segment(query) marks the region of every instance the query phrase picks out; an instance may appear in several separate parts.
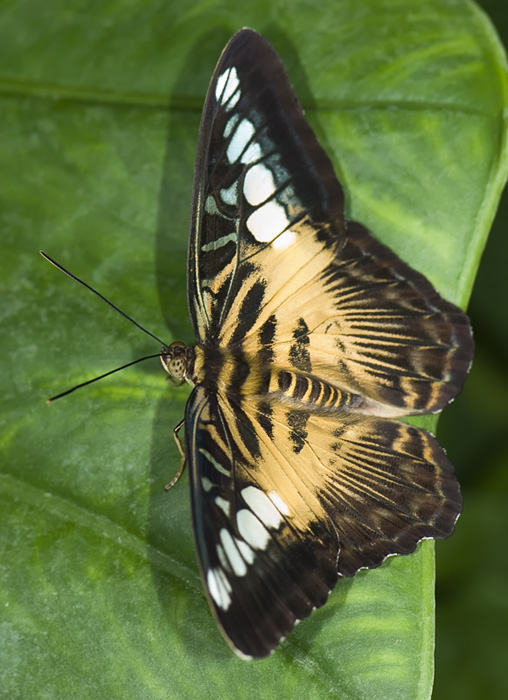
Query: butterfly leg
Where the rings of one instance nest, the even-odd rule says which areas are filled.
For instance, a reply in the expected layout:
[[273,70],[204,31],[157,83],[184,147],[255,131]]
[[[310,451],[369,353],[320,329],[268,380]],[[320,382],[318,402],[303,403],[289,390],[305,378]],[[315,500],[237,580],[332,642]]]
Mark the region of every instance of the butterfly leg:
[[186,457],[185,452],[181,443],[178,433],[185,423],[184,418],[174,429],[173,434],[181,457],[180,464],[178,470],[176,474],[170,482],[164,487],[166,491],[169,491],[177,482],[182,474],[185,467]]

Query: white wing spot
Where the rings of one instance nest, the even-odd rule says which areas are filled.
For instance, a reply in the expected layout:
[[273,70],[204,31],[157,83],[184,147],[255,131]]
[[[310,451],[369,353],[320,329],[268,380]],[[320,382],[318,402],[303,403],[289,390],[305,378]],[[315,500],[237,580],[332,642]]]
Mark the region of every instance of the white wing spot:
[[263,202],[275,194],[276,187],[271,170],[261,163],[259,163],[250,167],[247,172],[244,180],[243,189],[244,194],[248,202],[254,206]]
[[212,488],[213,487],[212,483],[208,477],[204,476],[202,477],[201,478],[201,482],[203,489],[205,492],[209,492]]
[[263,205],[253,212],[248,218],[246,224],[251,233],[258,242],[270,242],[285,230],[289,224],[284,208],[275,201],[271,201]]
[[206,200],[205,203],[205,210],[208,214],[215,215],[219,214],[219,211],[216,204],[214,197],[211,195],[209,195]]
[[[228,145],[226,153],[228,159],[230,163],[236,162],[248,144],[255,132],[253,124],[248,119],[243,119],[238,125]],[[244,154],[240,162],[245,162],[244,160],[245,154]]]
[[[237,234],[234,232],[223,236],[200,247],[203,252],[208,252],[214,250],[216,250],[226,245],[230,242],[236,242],[237,238]],[[211,280],[208,281],[211,282]]]
[[230,67],[218,78],[216,86],[215,95],[217,101],[228,111],[236,105],[240,98],[240,92],[238,89],[240,84],[235,67]]
[[213,465],[215,469],[221,473],[226,476],[231,476],[230,472],[225,469],[208,451],[203,448],[199,448],[199,452]]
[[220,531],[220,537],[224,551],[234,573],[239,577],[244,576],[247,572],[247,568],[246,564],[237,548],[234,540],[230,534],[225,528]]
[[224,513],[228,518],[230,514],[230,503],[226,500],[219,496],[218,495],[215,499],[215,503]]
[[289,515],[290,511],[288,506],[283,500],[277,492],[273,491],[267,494],[268,497],[276,507],[278,511],[284,515]]
[[236,181],[228,188],[221,189],[220,193],[222,199],[225,204],[234,205],[237,203],[238,193],[238,184]]
[[240,118],[240,114],[233,114],[228,121],[225,127],[224,132],[224,138],[228,138],[233,131],[237,124]]
[[210,595],[218,606],[224,610],[228,609],[232,601],[231,595],[232,588],[224,572],[220,569],[210,569],[207,574],[207,585]]
[[228,560],[224,551],[221,545],[217,545],[217,549],[216,547],[218,557],[221,565],[225,570],[231,570]]
[[296,239],[296,233],[291,230],[287,230],[273,240],[272,244],[275,249],[284,249],[288,247],[294,243]]
[[277,528],[280,524],[282,520],[282,516],[272,501],[262,490],[252,486],[248,486],[242,490],[241,495],[253,512],[266,527]]
[[250,546],[256,549],[265,549],[270,539],[270,535],[268,531],[256,516],[250,511],[246,509],[241,509],[237,514],[237,524],[240,535]]
[[235,538],[235,542],[243,557],[245,561],[249,564],[253,563],[255,558],[254,553],[251,547],[245,542],[241,540]]
[[261,159],[263,154],[260,146],[256,142],[252,142],[243,154],[240,160],[241,163],[248,164],[257,161]]

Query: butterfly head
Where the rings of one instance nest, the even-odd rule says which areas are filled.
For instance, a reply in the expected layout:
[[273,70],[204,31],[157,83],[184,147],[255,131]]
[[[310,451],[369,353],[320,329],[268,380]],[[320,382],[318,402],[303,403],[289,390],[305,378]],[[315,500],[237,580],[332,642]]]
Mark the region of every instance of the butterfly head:
[[163,347],[160,354],[161,362],[164,368],[170,376],[178,380],[184,380],[186,375],[187,367],[187,347],[182,341],[176,341],[167,346]]

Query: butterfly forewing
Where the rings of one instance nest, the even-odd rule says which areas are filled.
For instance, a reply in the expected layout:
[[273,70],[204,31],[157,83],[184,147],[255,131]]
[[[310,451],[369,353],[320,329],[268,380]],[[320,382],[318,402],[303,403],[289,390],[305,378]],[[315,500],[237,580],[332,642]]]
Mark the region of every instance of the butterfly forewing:
[[217,341],[217,333],[228,314],[234,312],[234,301],[245,280],[255,269],[249,259],[257,252],[266,248],[283,250],[294,240],[294,225],[305,220],[325,223],[343,234],[343,194],[330,162],[307,123],[280,59],[268,42],[253,31],[241,31],[226,47],[215,70],[204,106],[197,152],[190,237],[190,270],[188,282],[191,315],[197,337],[208,342]]
[[195,387],[186,410],[186,435],[195,534],[201,570],[211,607],[226,638],[240,654],[257,658],[268,655],[302,618],[324,603],[339,574],[351,577],[358,569],[377,567],[388,555],[411,553],[421,538],[450,536],[462,502],[452,466],[431,434],[393,419],[399,416],[440,410],[460,391],[471,361],[473,346],[468,317],[441,297],[427,280],[380,243],[361,225],[344,219],[342,190],[331,164],[308,125],[280,59],[267,41],[251,30],[241,30],[227,45],[214,72],[204,107],[197,152],[189,251],[188,298],[198,345],[190,350],[186,379]]
[[[255,353],[256,331],[277,311],[277,326],[272,349],[277,352],[276,362],[316,372],[336,385],[360,392],[371,401],[371,411],[378,414],[397,415],[440,411],[459,390],[470,363],[473,346],[468,318],[456,307],[440,297],[430,283],[379,242],[361,225],[343,219],[343,194],[331,164],[308,125],[280,59],[267,41],[252,31],[242,31],[227,46],[214,73],[205,104],[198,147],[190,239],[189,305],[198,341],[225,346],[242,343]],[[294,322],[305,328],[312,360],[299,367],[286,354],[292,334],[298,331]]]

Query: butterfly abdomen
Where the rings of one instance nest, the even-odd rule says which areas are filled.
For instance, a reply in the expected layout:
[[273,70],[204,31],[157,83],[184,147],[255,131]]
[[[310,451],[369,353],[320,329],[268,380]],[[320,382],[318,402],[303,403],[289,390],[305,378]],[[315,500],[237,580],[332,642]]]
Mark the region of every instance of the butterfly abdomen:
[[361,398],[354,394],[342,391],[338,388],[326,382],[296,371],[273,369],[269,389],[269,397],[272,393],[277,401],[286,402],[309,409],[314,412],[329,411],[340,409],[354,408],[361,402]]
[[267,403],[274,401],[319,413],[358,408],[362,402],[361,397],[353,393],[343,391],[334,385],[310,375],[297,371],[278,368],[266,361],[262,354],[250,355],[240,350],[231,351],[223,348],[195,346],[195,359],[191,384],[202,384],[230,395],[252,399],[260,397]]

